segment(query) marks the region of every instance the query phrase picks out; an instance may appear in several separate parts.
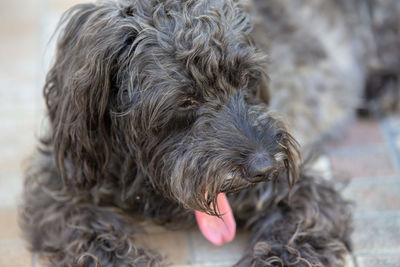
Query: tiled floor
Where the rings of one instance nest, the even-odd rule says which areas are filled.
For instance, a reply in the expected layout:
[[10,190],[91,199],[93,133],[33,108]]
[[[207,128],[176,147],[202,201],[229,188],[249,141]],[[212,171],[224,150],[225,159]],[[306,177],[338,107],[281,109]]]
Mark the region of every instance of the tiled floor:
[[[23,160],[34,150],[35,139],[40,133],[43,115],[43,102],[41,96],[41,87],[54,47],[48,40],[62,11],[80,0],[0,0],[0,170],[0,267],[35,266],[36,260],[26,250],[17,225],[17,213],[18,197],[21,192]],[[331,145],[326,157],[322,159],[320,165],[325,172],[330,173],[337,179],[351,179],[344,191],[345,196],[355,202],[354,258],[356,267],[400,266],[400,116],[393,116],[379,120],[360,120],[352,125],[345,136]],[[156,228],[150,236],[142,240],[150,246],[163,251],[169,256],[169,261],[175,265],[206,266],[229,266],[239,257],[245,246],[246,233],[239,233],[234,242],[219,248],[213,247],[196,231],[170,233]]]

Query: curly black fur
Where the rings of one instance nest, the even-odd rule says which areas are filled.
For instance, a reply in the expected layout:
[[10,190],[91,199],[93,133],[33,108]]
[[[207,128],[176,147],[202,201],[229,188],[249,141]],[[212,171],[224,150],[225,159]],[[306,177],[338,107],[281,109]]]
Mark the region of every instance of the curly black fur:
[[[237,1],[122,0],[79,5],[72,8],[62,18],[55,62],[48,74],[44,90],[50,124],[48,135],[42,138],[39,149],[26,175],[24,201],[21,211],[21,225],[32,251],[40,254],[50,266],[160,266],[165,260],[156,252],[135,244],[135,234],[141,231],[136,222],[146,218],[168,227],[194,225],[193,210],[199,210],[217,216],[219,211],[214,209],[217,195],[222,192],[228,193],[236,218],[253,232],[248,251],[238,265],[255,266],[342,266],[350,231],[350,218],[346,203],[331,186],[316,180],[298,169],[300,154],[298,145],[275,113],[268,108],[269,95],[265,70],[265,57],[254,45],[250,36],[251,25],[241,5]],[[258,166],[260,159],[269,165],[260,172]]]

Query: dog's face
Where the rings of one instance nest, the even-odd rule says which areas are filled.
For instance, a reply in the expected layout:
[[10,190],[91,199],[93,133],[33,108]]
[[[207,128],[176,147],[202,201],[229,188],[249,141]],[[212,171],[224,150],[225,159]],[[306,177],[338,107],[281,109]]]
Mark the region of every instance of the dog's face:
[[59,41],[56,61],[48,76],[45,92],[51,122],[54,129],[52,138],[58,165],[65,181],[78,187],[85,187],[105,181],[126,184],[133,183],[138,175],[146,178],[154,188],[164,196],[179,202],[188,208],[211,212],[210,204],[214,202],[218,193],[237,191],[257,182],[275,179],[282,170],[292,171],[290,183],[295,182],[297,145],[282,123],[273,116],[266,105],[268,99],[264,61],[264,57],[256,51],[248,35],[251,29],[247,18],[235,1],[169,1],[132,0],[119,3],[109,2],[93,5],[83,5],[73,8],[65,17],[66,25]]

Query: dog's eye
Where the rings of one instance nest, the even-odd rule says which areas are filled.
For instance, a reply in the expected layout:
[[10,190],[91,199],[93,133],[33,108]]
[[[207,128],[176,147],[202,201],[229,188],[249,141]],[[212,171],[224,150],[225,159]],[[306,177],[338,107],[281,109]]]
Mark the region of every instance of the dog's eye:
[[182,111],[189,111],[194,109],[197,108],[198,104],[198,102],[191,98],[187,98],[183,100],[183,101],[179,106],[179,110]]
[[279,143],[283,141],[286,137],[286,134],[281,132],[280,132],[276,134],[275,137],[275,141]]

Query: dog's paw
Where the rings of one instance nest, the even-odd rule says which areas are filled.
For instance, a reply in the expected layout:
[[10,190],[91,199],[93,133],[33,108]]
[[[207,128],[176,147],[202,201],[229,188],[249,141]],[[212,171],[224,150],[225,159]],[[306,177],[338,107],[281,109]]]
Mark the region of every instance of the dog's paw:
[[272,242],[260,241],[255,244],[250,253],[246,255],[238,262],[236,266],[247,266],[258,267],[265,266],[282,267],[286,266],[309,267],[325,267],[326,265],[321,262],[318,258],[303,251],[293,246],[276,243]]

